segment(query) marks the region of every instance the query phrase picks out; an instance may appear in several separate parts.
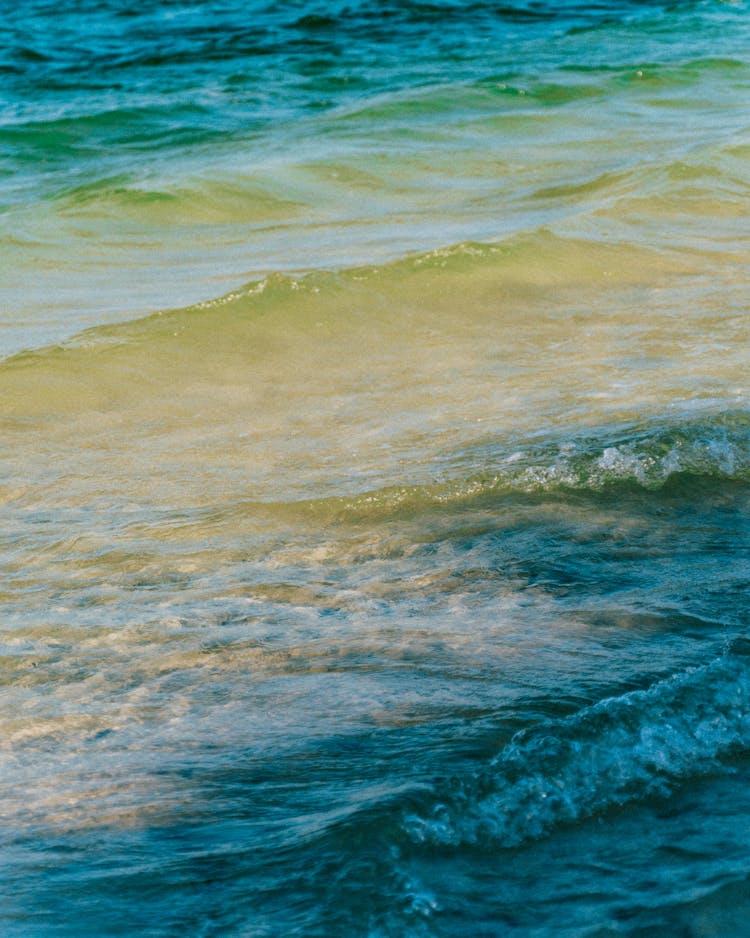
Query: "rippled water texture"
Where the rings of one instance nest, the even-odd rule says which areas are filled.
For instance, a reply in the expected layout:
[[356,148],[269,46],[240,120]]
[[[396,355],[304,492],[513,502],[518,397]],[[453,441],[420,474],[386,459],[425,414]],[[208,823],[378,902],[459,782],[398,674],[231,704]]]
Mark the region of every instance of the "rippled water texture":
[[587,938],[744,935],[750,918],[750,634],[750,433],[747,194],[750,183],[750,7],[745,3],[376,3],[38,2],[0,6],[0,658],[0,934],[9,938],[251,936],[343,938]]

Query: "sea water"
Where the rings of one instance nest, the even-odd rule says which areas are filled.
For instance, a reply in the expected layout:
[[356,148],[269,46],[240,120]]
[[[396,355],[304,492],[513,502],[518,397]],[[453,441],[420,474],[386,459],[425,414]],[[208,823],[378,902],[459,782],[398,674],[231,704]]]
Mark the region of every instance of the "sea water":
[[0,685],[0,933],[11,938],[226,936],[405,937],[750,935],[750,368],[750,4],[741,2],[399,0],[270,4],[235,0],[34,0],[0,3]]

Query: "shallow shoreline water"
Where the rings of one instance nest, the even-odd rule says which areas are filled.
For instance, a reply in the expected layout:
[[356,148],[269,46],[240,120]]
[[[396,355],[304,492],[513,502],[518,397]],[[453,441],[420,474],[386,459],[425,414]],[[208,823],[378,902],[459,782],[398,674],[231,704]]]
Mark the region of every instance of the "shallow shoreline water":
[[748,6],[743,2],[479,5],[467,2],[252,5],[161,0],[130,9],[115,1],[54,5],[37,1],[0,19],[0,180],[2,296],[0,323],[0,540],[3,649],[0,659],[1,932],[11,938],[118,935],[173,936],[590,936],[740,933],[747,905],[750,729],[747,618],[750,561],[750,401],[746,363],[748,343]]

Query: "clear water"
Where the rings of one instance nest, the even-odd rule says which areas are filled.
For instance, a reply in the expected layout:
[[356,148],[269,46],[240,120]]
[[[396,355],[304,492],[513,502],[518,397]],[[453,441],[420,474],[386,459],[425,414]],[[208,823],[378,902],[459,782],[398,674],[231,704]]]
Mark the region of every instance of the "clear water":
[[750,9],[746,3],[332,3],[142,2],[136,9],[109,2],[0,5],[0,554],[2,560],[0,933],[10,936],[488,936],[745,935],[750,914],[750,656],[746,622],[750,560],[750,429],[747,200],[750,187]]

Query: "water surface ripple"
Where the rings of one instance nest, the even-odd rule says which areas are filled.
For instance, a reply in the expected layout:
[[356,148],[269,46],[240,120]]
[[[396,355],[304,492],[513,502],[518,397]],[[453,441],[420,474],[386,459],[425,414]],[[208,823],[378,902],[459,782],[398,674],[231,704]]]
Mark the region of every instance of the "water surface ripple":
[[750,11],[746,2],[477,3],[466,0],[265,3],[230,0],[33,0],[0,9],[0,542],[2,625],[0,724],[0,933],[9,938],[236,936],[559,938],[744,935],[749,912],[750,722],[750,396],[747,371]]

